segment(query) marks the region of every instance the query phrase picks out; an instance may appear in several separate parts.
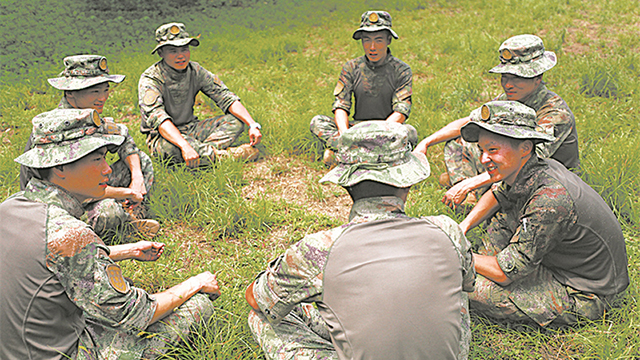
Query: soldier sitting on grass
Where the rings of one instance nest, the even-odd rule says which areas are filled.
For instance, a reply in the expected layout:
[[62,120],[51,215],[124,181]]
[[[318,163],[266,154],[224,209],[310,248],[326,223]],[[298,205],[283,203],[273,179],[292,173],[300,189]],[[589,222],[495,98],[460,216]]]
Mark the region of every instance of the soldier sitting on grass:
[[[117,153],[120,159],[111,165],[112,170],[102,199],[89,199],[85,205],[88,221],[98,235],[103,238],[108,238],[114,235],[117,228],[123,224],[131,226],[135,232],[147,238],[154,237],[161,227],[156,220],[145,219],[149,194],[153,185],[154,177],[153,165],[149,156],[138,148],[125,124],[115,124],[111,118],[104,118],[115,131],[126,138],[122,145],[110,147],[109,152]],[[58,106],[59,109],[95,109],[100,115],[111,91],[110,83],[118,84],[124,80],[125,75],[110,75],[106,57],[97,55],[78,55],[66,57],[63,61],[65,69],[58,78],[52,78],[47,81],[55,88],[65,92]],[[35,172],[21,165],[20,176],[20,186],[23,191]],[[34,143],[31,136],[25,148],[25,152],[31,149]]]
[[[557,62],[555,53],[545,50],[542,40],[535,35],[518,35],[505,40],[498,49],[500,63],[488,72],[501,74],[501,83],[504,93],[495,99],[517,101],[536,110],[537,124],[554,137],[553,141],[537,144],[536,151],[540,157],[556,159],[569,169],[578,169],[580,165],[577,133],[574,115],[566,103],[561,97],[547,89],[542,79],[543,73],[554,67]],[[440,175],[440,185],[450,188],[441,201],[452,208],[462,203],[473,205],[491,183],[490,177],[478,159],[480,154],[475,144],[466,144],[460,136],[460,128],[470,121],[480,119],[480,109],[476,109],[467,117],[456,120],[426,138],[416,147],[416,151],[426,154],[428,148],[445,140],[444,155],[447,172]]]
[[[368,11],[362,14],[360,26],[353,34],[353,39],[361,40],[365,55],[351,60],[344,64],[338,81],[333,93],[335,100],[333,104],[333,117],[318,115],[312,118],[309,130],[326,144],[323,161],[329,167],[335,165],[335,156],[334,152],[337,148],[338,139],[349,127],[362,121],[383,120],[400,123],[404,123],[409,116],[411,109],[412,83],[412,72],[409,66],[391,54],[389,46],[393,38],[398,39],[398,35],[392,28],[392,20],[390,14],[384,11]],[[355,101],[353,117],[350,121],[349,116],[352,106],[352,94]],[[413,145],[417,144],[417,139],[409,139]]]
[[587,184],[555,159],[541,159],[535,151],[538,142],[553,143],[555,139],[536,125],[536,111],[517,102],[497,101],[482,105],[480,121],[472,120],[462,127],[461,134],[465,141],[478,144],[481,151],[480,161],[495,184],[491,191],[486,192],[459,226],[464,233],[486,219],[490,219],[481,254],[474,254],[475,268],[479,275],[475,290],[469,297],[471,308],[481,314],[498,319],[533,322],[541,326],[575,324],[581,319],[598,320],[610,307],[612,302],[629,284],[625,241],[618,221],[603,199]]
[[213,317],[213,303],[204,293],[220,294],[215,275],[203,272],[165,291],[152,295],[125,280],[116,261],[131,259],[154,262],[163,253],[164,243],[146,241],[107,247],[91,228],[80,219],[84,212],[83,201],[104,196],[111,170],[105,159],[108,147],[121,145],[126,138],[105,123],[94,109],[59,109],[36,116],[33,120],[33,148],[16,159],[18,163],[35,169],[39,176],[31,179],[24,190],[8,198],[0,206],[0,326],[2,333],[0,359],[154,359],[188,336],[194,324]]
[[[236,94],[230,91],[218,76],[210,72],[197,63],[190,60],[190,46],[199,46],[199,39],[190,37],[182,23],[170,23],[160,26],[156,31],[157,45],[151,53],[157,52],[161,60],[150,67],[141,75],[138,88],[139,102],[142,117],[141,132],[147,136],[146,140],[152,155],[169,159],[174,162],[184,162],[188,166],[193,168],[211,163],[217,159],[230,157],[251,161],[257,158],[259,151],[254,146],[260,142],[262,137],[260,124],[254,121]],[[200,91],[214,101],[225,114],[201,121],[193,114],[196,96]],[[230,147],[242,133],[246,125],[249,129],[250,143],[235,147]]]
[[376,121],[359,123],[345,131],[338,143],[339,164],[319,181],[335,183],[344,187],[354,201],[348,224],[310,235],[293,245],[267,267],[247,289],[245,298],[253,309],[249,316],[249,324],[253,334],[269,359],[467,359],[471,336],[466,291],[472,291],[475,277],[470,245],[455,222],[446,216],[408,217],[403,210],[411,186],[427,178],[430,172],[426,157],[413,155],[409,139],[416,137],[414,127],[390,122]]

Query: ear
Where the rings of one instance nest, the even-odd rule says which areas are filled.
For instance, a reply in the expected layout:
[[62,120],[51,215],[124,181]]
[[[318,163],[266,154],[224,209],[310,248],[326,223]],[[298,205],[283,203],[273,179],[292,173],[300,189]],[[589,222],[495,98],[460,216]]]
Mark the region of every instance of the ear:
[[64,172],[64,167],[63,165],[59,165],[52,168],[51,169],[51,177],[55,177],[61,179],[65,179],[66,177],[65,173]]
[[533,150],[535,145],[534,145],[533,141],[529,140],[524,140],[526,141],[521,142],[519,146],[519,147],[522,157],[525,157],[530,154]]

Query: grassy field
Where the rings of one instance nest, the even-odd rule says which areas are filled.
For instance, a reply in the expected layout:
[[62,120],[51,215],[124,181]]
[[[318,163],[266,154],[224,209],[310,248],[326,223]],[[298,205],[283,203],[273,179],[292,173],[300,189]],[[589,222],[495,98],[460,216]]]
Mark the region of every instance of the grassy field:
[[[218,312],[214,322],[187,345],[173,350],[171,359],[261,359],[265,357],[252,338],[245,320],[249,309],[244,300],[244,290],[266,263],[304,235],[340,224],[346,220],[350,203],[345,191],[335,186],[322,187],[316,182],[326,170],[317,162],[320,146],[307,129],[310,119],[317,114],[330,114],[333,89],[343,62],[363,54],[360,44],[350,38],[361,13],[368,9],[386,9],[392,14],[399,39],[390,44],[393,54],[412,66],[414,77],[413,109],[409,120],[422,138],[501,93],[498,77],[486,71],[497,63],[497,48],[505,38],[528,32],[542,37],[547,48],[558,55],[558,65],[544,76],[547,86],[565,99],[576,115],[584,177],[605,199],[619,218],[626,236],[631,284],[625,297],[602,320],[566,329],[547,329],[511,324],[497,324],[476,316],[472,317],[473,338],[471,359],[640,359],[640,291],[639,286],[640,234],[640,134],[639,130],[640,110],[640,12],[637,1],[616,0],[516,1],[495,0],[477,1],[334,1],[313,2],[276,0],[245,8],[235,8],[214,17],[213,12],[181,13],[171,20],[184,21],[190,34],[202,34],[200,47],[192,49],[192,59],[218,75],[239,96],[254,118],[263,125],[262,155],[258,163],[244,164],[230,161],[197,171],[155,163],[156,179],[151,208],[163,227],[158,239],[168,244],[163,258],[155,263],[124,262],[124,273],[148,291],[159,291],[203,270],[216,272],[224,295],[217,300]],[[46,77],[55,77],[61,69],[61,59],[42,59],[25,75],[14,80],[10,73],[0,73],[0,200],[18,191],[18,167],[12,160],[21,153],[29,133],[31,117],[55,107],[62,94],[46,84]],[[118,47],[99,48],[87,35],[86,49],[109,56],[111,73],[125,74],[128,78],[114,90],[103,112],[128,125],[139,146],[147,151],[138,129],[137,82],[140,74],[158,58],[149,54],[153,46],[152,33],[144,33],[140,39],[122,42]],[[443,169],[441,145],[427,153],[435,176],[413,188],[406,210],[412,216],[439,214],[455,215],[439,201],[445,191],[437,185],[437,176]],[[220,113],[211,99],[200,97],[195,111],[201,119]],[[474,232],[469,237],[476,240],[481,234]],[[154,29],[160,22],[144,26]]]

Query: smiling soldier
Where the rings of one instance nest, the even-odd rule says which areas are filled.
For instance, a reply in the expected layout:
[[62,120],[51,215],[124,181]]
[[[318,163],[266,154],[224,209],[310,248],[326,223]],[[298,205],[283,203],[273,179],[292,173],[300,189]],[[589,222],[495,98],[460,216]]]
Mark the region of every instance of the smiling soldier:
[[[262,137],[260,124],[254,121],[236,94],[230,91],[218,76],[210,72],[197,63],[190,60],[190,46],[199,46],[199,40],[189,36],[183,23],[170,23],[160,26],[156,31],[157,45],[151,53],[157,52],[161,60],[150,67],[141,75],[138,88],[139,102],[142,117],[141,132],[147,136],[146,140],[152,155],[170,159],[175,162],[184,162],[187,166],[192,167],[209,164],[219,158],[231,157],[250,161],[257,158],[259,151],[254,146],[260,142]],[[200,91],[214,101],[225,114],[201,121],[193,114],[196,96]],[[249,129],[250,143],[235,147],[230,147],[243,131],[246,125]]]
[[490,219],[481,254],[474,254],[475,268],[479,275],[475,290],[470,296],[470,306],[481,314],[494,318],[513,321],[531,321],[541,326],[574,324],[584,318],[592,320],[600,318],[611,305],[616,296],[625,290],[629,283],[625,240],[618,221],[603,199],[587,184],[556,160],[540,158],[536,153],[536,144],[540,142],[553,142],[554,138],[536,125],[536,115],[534,110],[518,102],[496,101],[481,106],[481,121],[473,120],[462,127],[461,134],[465,141],[478,144],[481,153],[480,160],[494,184],[492,190],[486,192],[459,226],[464,233],[486,219]]
[[[119,160],[111,164],[112,171],[109,175],[109,182],[102,199],[90,199],[84,204],[87,216],[87,221],[101,238],[106,239],[112,237],[119,226],[124,224],[128,225],[144,237],[151,238],[159,232],[160,224],[154,219],[145,219],[150,192],[154,181],[153,165],[149,156],[138,148],[126,125],[114,123],[112,118],[103,118],[109,125],[112,131],[126,137],[122,145],[109,147],[109,152],[118,153]],[[102,114],[104,106],[112,90],[110,84],[119,84],[125,79],[125,75],[110,75],[107,58],[99,55],[75,55],[64,58],[65,70],[56,78],[47,79],[49,83],[57,89],[65,92],[58,105],[58,109],[93,109]],[[20,186],[23,191],[36,172],[21,164],[20,173]],[[33,147],[31,136],[25,148],[25,152]]]
[[103,121],[95,109],[58,109],[36,116],[33,120],[33,147],[14,161],[34,169],[37,174],[28,183],[25,190],[13,195],[0,204],[0,325],[3,334],[0,343],[0,359],[154,359],[188,336],[192,326],[213,316],[213,302],[203,293],[220,294],[215,275],[206,271],[160,293],[152,294],[131,285],[124,278],[117,262],[123,260],[156,261],[164,251],[164,243],[145,241],[108,247],[85,222],[80,220],[84,212],[83,201],[104,196],[111,170],[105,159],[108,147],[121,145],[125,138]]
[[[569,169],[579,169],[578,139],[574,116],[565,101],[558,95],[548,90],[542,79],[543,73],[554,67],[557,62],[555,53],[545,50],[542,40],[535,35],[518,35],[508,39],[498,48],[500,63],[488,72],[501,74],[501,85],[505,93],[493,100],[504,100],[517,101],[532,108],[536,111],[537,124],[554,137],[554,141],[537,144],[536,151],[540,157],[556,159]],[[454,121],[423,140],[416,146],[416,151],[426,154],[428,148],[445,140],[444,155],[447,172],[440,175],[440,185],[450,188],[442,199],[443,203],[453,208],[465,201],[469,204],[475,204],[476,200],[491,184],[490,177],[478,159],[480,154],[475,144],[467,144],[460,136],[460,128],[470,121],[480,119],[480,109],[476,109],[467,117]]]
[[[344,65],[333,93],[335,100],[333,104],[334,118],[320,114],[311,119],[310,131],[327,145],[322,160],[328,166],[334,165],[338,138],[350,127],[362,121],[381,120],[404,123],[409,116],[411,109],[412,81],[412,72],[409,66],[391,54],[389,47],[393,38],[398,39],[398,35],[392,28],[392,22],[390,14],[384,11],[368,11],[362,14],[360,26],[353,34],[353,39],[361,40],[365,55],[349,61]],[[349,116],[352,106],[352,94],[355,100],[353,118],[349,121]],[[418,139],[409,139],[414,146]]]

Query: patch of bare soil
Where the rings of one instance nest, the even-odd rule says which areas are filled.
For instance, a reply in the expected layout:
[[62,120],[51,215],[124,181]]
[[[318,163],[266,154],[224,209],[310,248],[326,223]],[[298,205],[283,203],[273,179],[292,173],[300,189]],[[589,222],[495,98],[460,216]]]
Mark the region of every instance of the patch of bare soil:
[[337,185],[319,185],[318,180],[329,170],[320,170],[309,166],[301,159],[276,156],[262,159],[254,163],[247,164],[245,170],[245,178],[249,183],[243,187],[243,196],[250,200],[263,196],[273,199],[281,199],[287,202],[296,204],[311,212],[332,216],[346,222],[348,217],[352,202],[346,191]]

